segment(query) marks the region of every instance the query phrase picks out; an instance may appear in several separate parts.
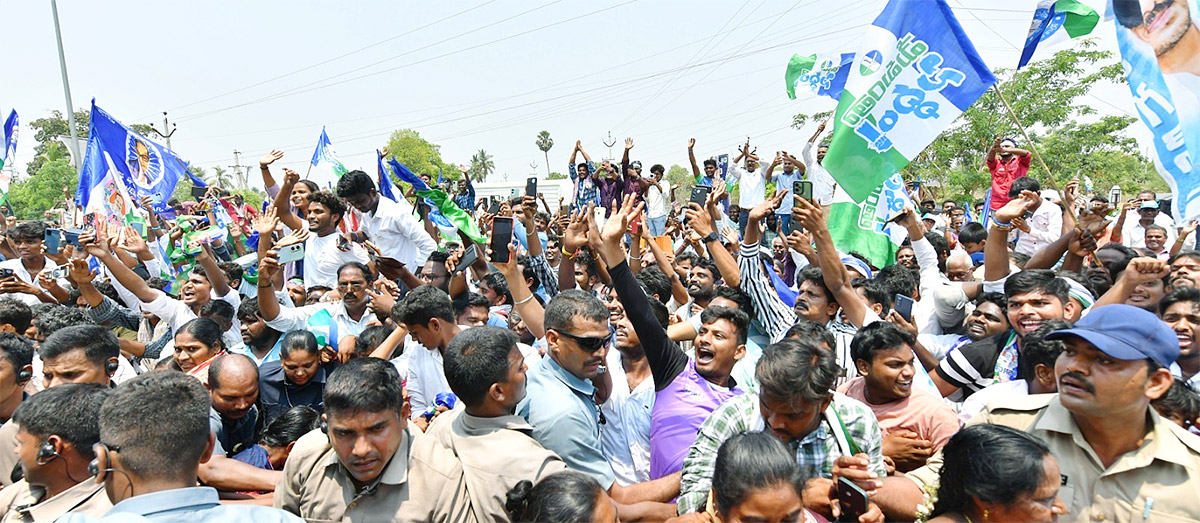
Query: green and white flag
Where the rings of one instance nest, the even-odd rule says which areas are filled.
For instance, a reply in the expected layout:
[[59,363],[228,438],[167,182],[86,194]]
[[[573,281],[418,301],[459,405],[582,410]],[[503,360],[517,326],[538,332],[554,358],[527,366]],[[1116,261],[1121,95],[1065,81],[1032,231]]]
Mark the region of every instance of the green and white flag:
[[3,156],[0,156],[0,204],[7,203],[8,193],[12,178],[12,173],[16,170],[10,165],[15,159],[15,154],[17,142],[17,135],[19,126],[17,113],[14,109],[10,114],[5,123],[3,129],[3,141],[4,147]]
[[338,346],[337,341],[338,335],[336,323],[328,307],[311,315],[307,321],[307,329],[314,334],[318,343],[318,347],[330,346],[336,350]]
[[902,211],[908,199],[903,180],[899,174],[894,174],[872,192],[861,204],[854,201],[840,186],[835,188],[834,197],[827,211],[827,222],[834,245],[842,252],[856,251],[868,258],[876,268],[894,264],[896,252],[908,235],[906,228],[896,223],[886,223]]
[[1046,49],[1063,42],[1090,34],[1099,23],[1101,15],[1095,8],[1080,0],[1039,0],[1033,16],[1031,25],[1019,63],[1018,69],[1028,65],[1038,49]]
[[333,147],[324,127],[323,128],[310,163],[309,172],[305,178],[312,180],[322,189],[335,189],[334,185],[341,176],[349,171],[342,162]]
[[832,142],[822,165],[854,201],[862,202],[893,174],[899,172],[987,90],[996,80],[967,37],[944,0],[891,0],[869,28],[858,51],[835,114]]
[[814,54],[803,56],[797,53],[792,56],[785,72],[785,84],[788,97],[792,100],[796,99],[796,89],[800,88],[821,96],[826,96],[835,100],[839,99],[854,59],[853,53],[823,54]]

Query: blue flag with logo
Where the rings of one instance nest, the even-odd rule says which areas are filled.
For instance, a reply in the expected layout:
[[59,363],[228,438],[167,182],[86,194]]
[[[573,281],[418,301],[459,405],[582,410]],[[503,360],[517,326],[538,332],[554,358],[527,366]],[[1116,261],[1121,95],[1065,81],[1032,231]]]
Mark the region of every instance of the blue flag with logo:
[[[187,164],[172,151],[148,139],[115,119],[96,105],[94,98],[92,102],[87,150],[80,168],[78,185],[75,194],[75,203],[83,208],[89,208],[95,190],[98,194],[106,194],[118,208],[129,204],[115,201],[126,197],[137,200],[144,196],[150,196],[156,212],[163,213],[168,211],[167,201],[181,178],[187,176],[195,186],[203,187],[207,184],[187,171]],[[128,195],[118,195],[105,191],[106,186],[126,191]],[[115,215],[122,216],[130,209],[125,209]]]
[[788,97],[795,100],[797,88],[801,88],[820,96],[825,96],[839,101],[855,57],[854,53],[827,54],[814,54],[803,56],[796,54],[790,59],[785,75],[785,80]]

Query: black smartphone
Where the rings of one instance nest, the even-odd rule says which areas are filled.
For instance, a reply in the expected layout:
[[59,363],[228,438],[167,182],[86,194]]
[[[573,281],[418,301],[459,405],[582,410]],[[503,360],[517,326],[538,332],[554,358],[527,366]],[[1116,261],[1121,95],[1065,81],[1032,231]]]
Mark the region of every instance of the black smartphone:
[[499,212],[500,208],[500,200],[494,196],[489,198],[490,203],[488,213],[494,215]]
[[839,478],[837,487],[838,499],[841,509],[841,514],[837,521],[842,522],[857,522],[860,516],[868,511],[868,496],[864,490],[845,478]]
[[493,219],[491,245],[492,252],[491,259],[494,262],[507,263],[511,256],[509,248],[512,240],[513,226],[513,219],[510,217],[496,217]]
[[64,241],[67,245],[71,245],[77,247],[81,247],[79,240],[79,236],[85,232],[83,229],[77,228],[63,230]]
[[907,296],[896,294],[894,297],[893,309],[904,318],[908,322],[912,322],[912,311],[914,300]]
[[525,196],[536,197],[537,193],[537,189],[538,179],[535,177],[529,177],[526,184],[525,191]]
[[462,256],[459,260],[455,268],[455,272],[462,272],[467,270],[467,269],[478,261],[478,250],[475,244],[466,248]]
[[792,187],[794,198],[799,199],[803,199],[812,203],[813,193],[813,184],[811,181],[801,180],[793,181],[793,187]]
[[204,198],[208,191],[208,187],[199,187],[193,186],[191,189],[191,193],[192,197],[197,199],[198,201],[203,198]]
[[5,279],[14,277],[15,273],[13,269],[5,268],[0,268],[0,279]]
[[58,254],[62,238],[61,230],[56,228],[46,228],[44,232],[44,252],[50,254]]
[[703,210],[705,206],[706,202],[708,196],[711,192],[713,188],[706,186],[695,186],[692,190],[689,202],[689,204],[694,203],[699,204]]

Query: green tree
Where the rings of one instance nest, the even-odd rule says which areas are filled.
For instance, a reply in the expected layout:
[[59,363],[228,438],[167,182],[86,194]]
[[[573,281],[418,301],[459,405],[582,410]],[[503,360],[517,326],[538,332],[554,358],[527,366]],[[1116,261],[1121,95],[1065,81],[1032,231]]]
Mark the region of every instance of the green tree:
[[72,195],[79,180],[75,171],[67,158],[56,158],[42,164],[38,176],[23,177],[11,184],[7,204],[18,219],[40,219],[44,211],[52,208],[65,201],[64,186]]
[[227,170],[216,165],[213,169],[213,174],[211,178],[204,179],[211,185],[216,185],[227,190],[232,190],[234,185],[233,178]]
[[555,144],[548,131],[544,130],[538,133],[538,135],[535,143],[538,148],[544,153],[546,161],[546,166],[549,177],[550,169],[550,163],[548,157],[548,152],[553,146]]
[[471,159],[470,172],[475,179],[480,181],[484,181],[488,175],[495,171],[495,167],[493,157],[487,153],[484,149],[480,149]]
[[567,176],[561,173],[557,172],[550,172],[547,178],[549,180],[554,180],[565,179],[568,177]]
[[[1032,63],[1020,71],[998,69],[994,71],[1007,100],[1051,170],[1057,186],[1064,186],[1072,176],[1088,175],[1095,183],[1094,190],[1101,193],[1113,185],[1120,185],[1127,194],[1145,188],[1164,190],[1167,185],[1156,174],[1152,163],[1140,153],[1135,140],[1127,134],[1128,128],[1138,120],[1132,116],[1096,116],[1096,110],[1083,99],[1096,85],[1125,82],[1121,66],[1111,51],[1097,50],[1094,40],[1084,40],[1074,48],[1061,51],[1050,58]],[[902,171],[907,180],[918,178],[938,186],[933,195],[940,199],[982,199],[991,185],[985,164],[986,155],[996,137],[1009,137],[1024,144],[1019,130],[994,90],[989,90]],[[811,121],[822,121],[829,113],[795,115],[793,125],[797,128]],[[1035,159],[1029,173],[1048,187],[1045,171]]]
[[440,146],[422,138],[417,131],[410,129],[401,129],[392,133],[387,144],[387,154],[404,165],[416,175],[428,174],[436,180],[440,167],[446,179],[456,180],[462,177],[458,168],[452,164],[444,162],[440,154]]
[[689,169],[674,163],[665,173],[664,178],[671,186],[675,186],[674,195],[675,201],[686,201],[689,195],[691,190],[695,185],[695,178]]

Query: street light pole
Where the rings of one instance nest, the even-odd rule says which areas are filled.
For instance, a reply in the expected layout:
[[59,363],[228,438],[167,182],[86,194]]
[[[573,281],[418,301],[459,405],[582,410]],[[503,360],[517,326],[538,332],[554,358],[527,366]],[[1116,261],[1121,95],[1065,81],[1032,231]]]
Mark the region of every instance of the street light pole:
[[171,138],[177,129],[173,124],[169,124],[166,110],[163,113],[164,120],[163,122],[164,126],[163,131],[159,131],[153,124],[149,124],[152,130],[166,140],[167,149],[172,150]]
[[74,167],[78,170],[81,159],[76,128],[76,123],[69,83],[62,40],[56,0],[51,0],[51,5],[61,71],[68,116],[68,120],[71,139],[71,149],[73,154],[73,158]]

